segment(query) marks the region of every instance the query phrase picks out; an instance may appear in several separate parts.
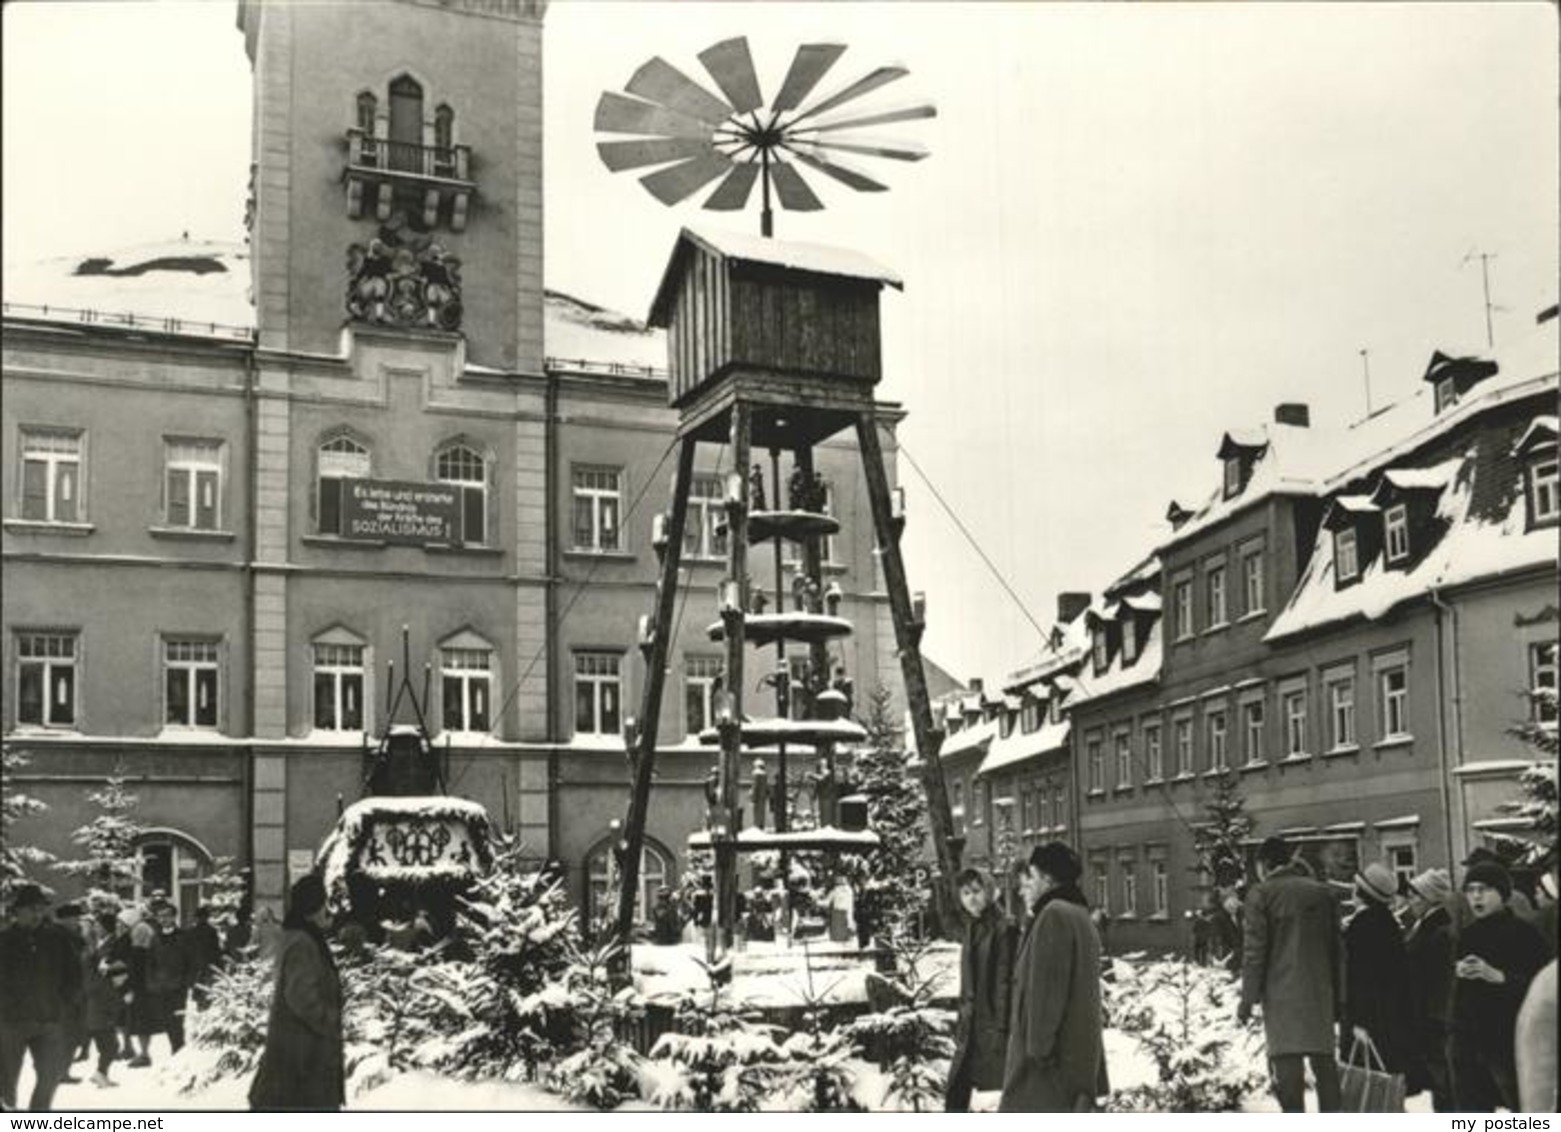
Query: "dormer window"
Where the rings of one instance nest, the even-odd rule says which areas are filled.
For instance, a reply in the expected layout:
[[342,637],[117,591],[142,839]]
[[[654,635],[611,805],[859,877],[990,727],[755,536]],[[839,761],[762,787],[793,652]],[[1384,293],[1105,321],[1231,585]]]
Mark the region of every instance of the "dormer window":
[[1216,455],[1224,464],[1222,497],[1227,500],[1239,495],[1245,488],[1251,476],[1254,466],[1267,449],[1268,439],[1260,432],[1226,432]]
[[1024,733],[1032,733],[1040,727],[1043,713],[1046,702],[1033,699],[1027,699],[1022,710],[1021,723],[1021,728]]
[[1359,575],[1357,536],[1353,529],[1345,528],[1334,531],[1334,540],[1336,575],[1339,582],[1354,581]]
[[1410,551],[1409,538],[1408,507],[1401,503],[1389,507],[1384,514],[1384,524],[1387,562],[1398,563],[1407,559]]
[[1435,402],[1435,412],[1439,414],[1457,403],[1457,394],[1456,383],[1452,377],[1448,376],[1437,381],[1434,388]]
[[1243,473],[1242,462],[1239,457],[1231,456],[1224,461],[1224,496],[1229,499],[1240,493],[1242,486]]
[[1132,664],[1136,661],[1138,653],[1138,635],[1136,618],[1129,616],[1122,622],[1122,659],[1124,666]]
[[1102,624],[1098,624],[1092,631],[1093,643],[1093,660],[1095,669],[1097,673],[1105,670],[1109,662],[1109,644],[1106,627]]
[[1473,356],[1451,356],[1435,350],[1423,379],[1433,385],[1435,412],[1439,414],[1456,405],[1464,394],[1477,383],[1497,373],[1499,368],[1496,362]]
[[1524,483],[1528,516],[1528,529],[1557,525],[1561,520],[1561,497],[1558,493],[1557,416],[1547,415],[1535,419],[1514,447],[1514,455],[1524,463]]

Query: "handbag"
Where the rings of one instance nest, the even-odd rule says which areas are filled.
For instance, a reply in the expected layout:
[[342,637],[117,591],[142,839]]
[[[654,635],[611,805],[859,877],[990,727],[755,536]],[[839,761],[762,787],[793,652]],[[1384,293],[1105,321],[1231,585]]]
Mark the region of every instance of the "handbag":
[[1342,1112],[1391,1113],[1405,1111],[1406,1080],[1404,1074],[1388,1072],[1373,1040],[1368,1035],[1364,1040],[1357,1038],[1353,1041],[1349,1053],[1339,1065]]

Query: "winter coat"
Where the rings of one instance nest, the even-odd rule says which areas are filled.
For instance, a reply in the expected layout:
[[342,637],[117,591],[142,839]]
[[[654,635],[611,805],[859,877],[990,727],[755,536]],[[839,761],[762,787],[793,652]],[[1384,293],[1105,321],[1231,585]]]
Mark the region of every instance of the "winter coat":
[[1431,1073],[1429,1067],[1445,1061],[1447,1037],[1453,987],[1454,947],[1453,918],[1445,907],[1437,906],[1411,926],[1405,939],[1405,957],[1408,1029],[1412,1045],[1409,1058],[1408,1081],[1410,1093],[1433,1087],[1439,1078]]
[[1404,941],[1398,923],[1385,905],[1368,900],[1347,924],[1344,933],[1345,965],[1344,1042],[1349,1045],[1351,1029],[1357,1025],[1368,1032],[1387,1070],[1394,1072],[1404,1071],[1410,1061],[1413,1044],[1408,984],[1409,969]]
[[1100,973],[1101,943],[1082,896],[1074,888],[1049,892],[1025,930],[1015,965],[1012,1009],[1000,1112],[1070,1112],[1092,1107],[1095,1098],[1108,1091],[1103,1040]]
[[1269,1057],[1307,1053],[1330,1054],[1335,1051],[1335,1022],[1342,995],[1342,944],[1337,927],[1336,906],[1329,889],[1293,864],[1274,870],[1248,893],[1244,913],[1242,996],[1245,1003],[1261,1004]]
[[981,1090],[1001,1089],[1007,1053],[1012,996],[1013,969],[1018,930],[996,905],[989,905],[982,917],[969,920],[961,956],[961,980],[955,1051],[949,1074],[951,1080],[965,1072],[974,1088]]
[[[103,940],[85,956],[83,969],[85,1008],[85,1030],[91,1033],[113,1028],[118,1025],[124,1007],[122,985],[127,972],[122,961],[112,958],[114,939],[111,937]],[[122,986],[116,986],[114,980],[117,974]]]
[[248,1098],[254,1111],[297,1110],[340,1110],[345,1101],[342,1023],[342,994],[338,973],[323,937],[316,932],[290,928],[283,931],[264,1049]]
[[209,984],[213,972],[223,958],[223,949],[220,936],[216,928],[208,922],[195,924],[187,931],[185,939],[188,956],[188,978],[191,986]]
[[1470,922],[1458,938],[1455,959],[1475,955],[1503,973],[1506,981],[1499,985],[1476,979],[1454,977],[1452,1028],[1454,1045],[1482,1051],[1502,1065],[1513,1066],[1515,1020],[1530,982],[1545,961],[1543,940],[1536,928],[1520,919],[1507,907]]
[[1520,1106],[1524,1112],[1555,1112],[1558,1106],[1557,1075],[1557,962],[1552,958],[1532,981],[1518,1017],[1515,1038],[1515,1047]]
[[175,930],[168,932],[158,932],[147,951],[146,988],[150,993],[181,999],[192,982],[192,965],[188,938],[185,933]]
[[53,1023],[69,1023],[78,1003],[82,985],[78,940],[64,928],[55,923],[45,922],[30,930],[14,923],[0,932],[0,1022],[9,1027],[23,1027]]

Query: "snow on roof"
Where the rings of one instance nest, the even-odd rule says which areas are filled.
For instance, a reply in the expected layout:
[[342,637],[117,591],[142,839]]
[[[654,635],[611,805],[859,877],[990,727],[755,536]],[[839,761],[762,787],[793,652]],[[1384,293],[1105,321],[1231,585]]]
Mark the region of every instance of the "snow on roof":
[[1461,462],[1455,459],[1431,467],[1419,468],[1391,468],[1382,473],[1382,481],[1400,490],[1439,490],[1445,487]]
[[1553,446],[1556,442],[1558,431],[1558,419],[1556,415],[1541,415],[1533,419],[1528,428],[1513,447],[1514,454],[1522,454],[1531,447],[1540,447],[1548,444]]
[[1054,724],[1048,719],[1034,732],[1026,733],[1016,727],[1007,738],[999,736],[991,745],[977,772],[978,775],[986,775],[1032,757],[1066,748],[1071,726],[1069,719]]
[[1153,590],[1145,593],[1130,595],[1122,599],[1123,604],[1130,608],[1140,612],[1158,612],[1162,610],[1163,604],[1161,595]]
[[1105,591],[1106,595],[1113,595],[1122,590],[1154,582],[1159,578],[1161,571],[1161,564],[1158,554],[1151,553],[1106,587]]
[[997,736],[999,732],[997,720],[983,720],[973,725],[964,727],[948,736],[939,751],[939,759],[946,759],[977,750],[984,750]]
[[[178,325],[161,328],[192,335],[210,334],[214,323],[220,337],[246,336],[257,324],[250,296],[251,277],[248,247],[240,242],[183,239],[4,267],[3,284],[7,315],[115,325],[123,315],[137,316],[138,322],[175,320]],[[637,376],[661,376],[667,365],[665,334],[634,319],[568,294],[544,291],[544,350],[556,367],[618,371]],[[475,372],[493,372],[485,367],[471,366]],[[96,318],[82,318],[82,312],[92,312]]]
[[1055,626],[1053,632],[1061,638],[1056,644],[1049,642],[1034,659],[1007,675],[1002,682],[1005,690],[1020,690],[1081,662],[1090,645],[1090,632],[1086,617],[1080,615],[1070,622]]
[[1088,669],[1081,670],[1076,677],[1080,689],[1075,704],[1098,699],[1131,688],[1151,683],[1159,679],[1163,652],[1161,635],[1162,623],[1158,620],[1153,623],[1134,663],[1124,668],[1120,652],[1115,655],[1106,671],[1098,676]]
[[1355,514],[1368,514],[1377,512],[1379,508],[1373,503],[1370,495],[1360,494],[1342,494],[1334,498],[1332,505],[1341,510]]
[[1448,526],[1441,538],[1421,560],[1406,569],[1386,569],[1380,552],[1365,564],[1358,581],[1339,590],[1335,583],[1335,560],[1328,543],[1332,536],[1326,528],[1320,529],[1308,565],[1285,606],[1263,639],[1270,642],[1304,631],[1354,617],[1378,619],[1398,605],[1433,590],[1523,568],[1556,563],[1555,531],[1543,527],[1528,531],[1524,506],[1511,506],[1503,519],[1491,520],[1472,514],[1474,447],[1455,461],[1460,465],[1452,487],[1438,499],[1437,517]]

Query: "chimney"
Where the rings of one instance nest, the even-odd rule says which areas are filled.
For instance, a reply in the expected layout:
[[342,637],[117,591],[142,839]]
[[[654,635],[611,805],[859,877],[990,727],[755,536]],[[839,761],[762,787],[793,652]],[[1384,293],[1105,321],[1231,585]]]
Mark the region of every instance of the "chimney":
[[1282,403],[1276,406],[1274,413],[1274,421],[1279,424],[1300,428],[1308,428],[1310,423],[1309,406],[1305,403]]
[[1091,595],[1087,592],[1070,591],[1061,593],[1057,596],[1057,620],[1063,624],[1071,623],[1087,610],[1091,602]]
[[983,679],[979,677],[972,678],[968,681],[970,693],[979,694],[983,692]]

